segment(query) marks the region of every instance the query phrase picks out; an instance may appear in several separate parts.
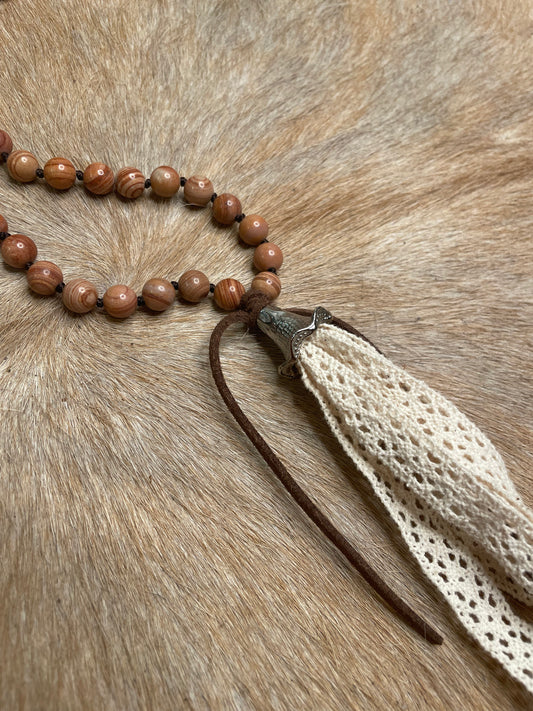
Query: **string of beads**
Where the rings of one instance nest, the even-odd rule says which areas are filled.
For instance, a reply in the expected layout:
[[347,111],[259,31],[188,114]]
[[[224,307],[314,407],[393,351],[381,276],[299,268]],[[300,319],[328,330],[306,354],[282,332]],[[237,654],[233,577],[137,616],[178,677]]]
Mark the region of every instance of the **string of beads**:
[[[114,191],[125,199],[137,199],[148,189],[161,198],[172,198],[182,188],[186,204],[204,207],[211,202],[214,220],[223,225],[238,224],[238,236],[245,244],[255,247],[253,265],[258,271],[252,282],[252,288],[263,292],[273,301],[281,292],[281,283],[277,273],[283,262],[283,255],[280,248],[266,239],[269,229],[267,222],[260,215],[243,215],[241,203],[237,197],[229,193],[217,195],[210,180],[201,176],[183,177],[171,166],[158,166],[147,180],[137,168],[125,167],[116,174],[104,163],[96,162],[87,166],[84,171],[77,170],[67,158],[53,157],[41,168],[36,157],[27,150],[13,150],[12,138],[4,131],[0,130],[0,162],[5,162],[10,176],[18,182],[27,183],[43,178],[54,190],[69,190],[78,179],[93,195],[106,195]],[[95,285],[83,278],[75,278],[65,283],[61,269],[53,261],[36,261],[37,247],[34,241],[26,235],[9,233],[7,220],[0,214],[0,237],[2,257],[9,266],[27,270],[28,288],[40,295],[61,294],[64,306],[74,313],[87,313],[96,307],[103,308],[111,317],[128,318],[140,305],[158,313],[166,309],[174,302],[177,295],[186,302],[197,303],[211,294],[219,307],[229,311],[237,309],[246,289],[240,281],[228,277],[213,285],[203,272],[194,269],[185,271],[176,282],[154,277],[145,283],[139,297],[130,286],[122,284],[113,285],[99,298]]]

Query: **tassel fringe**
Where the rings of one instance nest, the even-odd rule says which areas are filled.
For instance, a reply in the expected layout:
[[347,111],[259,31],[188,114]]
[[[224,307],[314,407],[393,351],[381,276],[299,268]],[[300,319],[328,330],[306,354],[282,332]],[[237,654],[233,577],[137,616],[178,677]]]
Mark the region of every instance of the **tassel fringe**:
[[298,365],[304,384],[316,397],[328,422],[343,448],[368,480],[398,526],[403,537],[424,572],[446,598],[463,626],[479,644],[533,693],[533,626],[513,613],[501,590],[528,605],[533,604],[533,515],[521,499],[508,475],[502,458],[484,434],[450,402],[422,381],[416,379],[390,361],[366,340],[329,323],[322,325],[302,343]]

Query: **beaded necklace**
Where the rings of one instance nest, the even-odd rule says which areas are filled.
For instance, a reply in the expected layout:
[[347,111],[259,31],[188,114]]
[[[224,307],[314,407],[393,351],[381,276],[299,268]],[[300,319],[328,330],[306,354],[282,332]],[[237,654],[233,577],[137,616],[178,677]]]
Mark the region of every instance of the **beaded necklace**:
[[[223,225],[238,224],[238,236],[245,244],[254,247],[253,265],[258,271],[251,284],[252,289],[262,292],[273,301],[281,292],[281,283],[277,273],[283,262],[283,255],[280,248],[266,239],[269,229],[266,219],[254,214],[244,215],[238,198],[230,193],[216,194],[209,178],[196,176],[185,179],[171,166],[158,166],[147,180],[137,168],[125,167],[116,174],[104,163],[96,162],[87,166],[84,171],[76,170],[71,161],[61,157],[50,158],[41,169],[35,156],[27,150],[13,150],[12,138],[4,131],[0,130],[0,155],[11,177],[18,182],[27,183],[41,177],[53,188],[61,191],[70,189],[78,179],[91,194],[102,196],[114,191],[125,199],[133,200],[138,198],[149,188],[157,197],[172,198],[182,188],[185,202],[190,205],[205,207],[211,202],[214,220]],[[139,306],[145,306],[152,311],[159,312],[167,309],[175,300],[176,292],[185,302],[198,303],[212,292],[215,303],[221,308],[228,311],[237,309],[245,292],[243,284],[235,278],[224,278],[215,285],[199,270],[187,270],[175,281],[158,278],[149,279],[143,286],[141,295],[136,295],[131,287],[121,284],[110,286],[100,298],[95,286],[85,278],[75,278],[65,284],[60,267],[48,260],[36,261],[37,247],[33,239],[23,234],[9,234],[7,220],[0,214],[0,234],[2,258],[10,267],[27,269],[28,288],[41,295],[61,294],[64,306],[75,314],[87,313],[95,307],[103,308],[111,317],[122,319],[132,315]]]
[[238,279],[224,278],[215,285],[201,271],[188,270],[175,281],[157,278],[147,280],[139,296],[128,285],[111,285],[100,298],[93,283],[79,277],[64,284],[62,270],[52,261],[35,261],[38,247],[27,235],[9,233],[7,221],[0,215],[1,256],[9,266],[27,270],[28,286],[41,295],[61,294],[65,308],[80,315],[98,307],[114,318],[124,319],[142,305],[155,312],[166,310],[177,297],[194,304],[212,294],[216,305],[229,312],[212,331],[208,355],[216,386],[231,413],[294,500],[390,607],[428,642],[441,645],[443,637],[402,600],[306,494],[240,408],[225,382],[218,352],[222,335],[231,324],[239,322],[250,328],[257,327],[279,345],[286,359],[278,368],[281,375],[300,378],[316,399],[341,446],[368,480],[397,525],[410,550],[430,580],[440,589],[466,630],[517,679],[533,692],[533,626],[516,614],[502,594],[502,590],[526,604],[533,604],[533,515],[520,498],[500,456],[486,436],[447,399],[388,360],[362,333],[324,309],[280,309],[270,303],[280,295],[281,283],[277,273],[284,261],[280,248],[267,240],[268,224],[260,215],[243,215],[240,200],[230,193],[216,194],[210,179],[194,176],[186,179],[170,166],[158,166],[147,180],[137,168],[125,167],[116,174],[104,163],[92,163],[82,172],[65,158],[51,158],[41,169],[35,156],[26,150],[15,150],[7,132],[0,130],[0,156],[13,180],[25,183],[40,178],[57,190],[69,190],[78,179],[93,195],[105,195],[113,191],[126,200],[135,200],[148,189],[161,198],[173,198],[182,187],[185,202],[202,207],[211,203],[214,220],[223,225],[237,224],[240,241],[255,248],[253,264],[258,271],[248,292]]

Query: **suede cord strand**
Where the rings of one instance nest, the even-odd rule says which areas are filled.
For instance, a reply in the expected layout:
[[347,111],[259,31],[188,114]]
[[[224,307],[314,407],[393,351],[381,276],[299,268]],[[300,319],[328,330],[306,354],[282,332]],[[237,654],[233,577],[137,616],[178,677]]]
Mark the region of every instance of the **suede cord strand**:
[[[258,313],[268,302],[267,298],[257,292],[249,291],[242,298],[239,310],[230,313],[219,322],[212,332],[209,347],[209,356],[212,373],[218,390],[232,415],[291,496],[309,517],[392,609],[425,639],[433,644],[442,644],[443,638],[433,627],[426,622],[404,601],[389,586],[354,547],[313,502],[294,479],[272,449],[259,433],[239,406],[226,383],[222,370],[220,358],[220,343],[223,334],[230,325],[237,322],[245,324],[249,329],[255,326]],[[331,322],[340,327],[364,339],[373,346],[369,340],[344,321],[333,317]],[[313,312],[301,309],[285,309],[299,314],[311,316]]]

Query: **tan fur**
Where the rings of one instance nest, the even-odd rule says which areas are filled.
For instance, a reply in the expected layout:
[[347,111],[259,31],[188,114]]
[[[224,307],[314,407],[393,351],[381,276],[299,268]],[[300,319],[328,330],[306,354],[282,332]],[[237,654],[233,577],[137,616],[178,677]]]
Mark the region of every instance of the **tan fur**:
[[[274,347],[236,327],[224,339],[223,360],[228,382],[244,408],[306,489],[406,598],[446,635],[443,648],[430,647],[399,622],[291,501],[224,408],[207,367],[208,334],[221,316],[209,303],[175,307],[157,317],[141,310],[123,323],[99,314],[75,317],[64,311],[59,300],[31,295],[23,273],[1,265],[0,269],[1,517],[0,708],[37,710],[118,709],[526,709],[532,699],[465,635],[440,595],[425,581],[386,514],[338,447],[301,383],[282,383],[275,372],[281,357]],[[52,155],[68,156],[79,168],[96,159],[149,172],[160,163],[211,177],[217,190],[237,193],[245,211],[264,215],[285,255],[280,305],[309,307],[322,304],[366,333],[389,357],[445,394],[479,425],[498,447],[525,501],[533,506],[531,341],[532,331],[532,46],[527,2],[324,2],[277,0],[271,2],[10,0],[0,4],[1,126],[43,163]],[[59,263],[67,280],[84,275],[102,291],[114,283],[127,283],[138,292],[153,275],[174,279],[187,268],[202,268],[213,282],[230,275],[251,284],[251,253],[235,241],[235,230],[215,226],[206,212],[147,198],[128,205],[116,198],[90,199],[79,186],[65,194],[12,182],[0,171],[0,209],[14,230],[34,237],[41,257]]]

